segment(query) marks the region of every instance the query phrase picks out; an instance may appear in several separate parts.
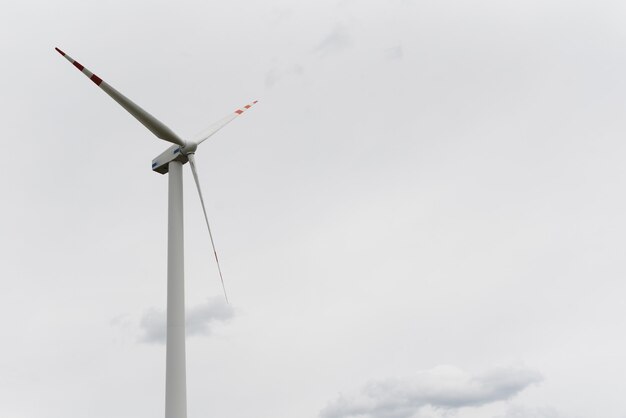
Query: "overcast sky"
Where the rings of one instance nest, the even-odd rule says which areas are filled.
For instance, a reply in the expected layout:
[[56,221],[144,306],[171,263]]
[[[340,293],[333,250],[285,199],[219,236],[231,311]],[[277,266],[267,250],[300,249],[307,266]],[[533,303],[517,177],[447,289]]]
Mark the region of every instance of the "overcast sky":
[[202,1],[36,1],[5,4],[0,19],[0,101],[3,159],[0,180],[0,416],[10,418],[150,418],[164,415],[165,355],[163,320],[166,298],[167,178],[150,171],[151,160],[170,144],[157,139],[53,50],[58,46],[182,135],[188,137],[256,98],[260,103],[202,145],[195,157],[232,306],[225,305],[191,172],[185,167],[185,215],[188,400],[189,417],[346,418],[626,418],[624,336],[626,172],[626,2],[614,0],[434,0]]

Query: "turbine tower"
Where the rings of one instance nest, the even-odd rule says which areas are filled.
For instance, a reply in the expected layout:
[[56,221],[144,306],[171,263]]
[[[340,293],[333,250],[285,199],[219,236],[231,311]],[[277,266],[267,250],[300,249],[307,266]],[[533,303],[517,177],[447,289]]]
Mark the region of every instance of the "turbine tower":
[[199,182],[194,155],[198,146],[227,124],[258,102],[249,103],[210,126],[191,140],[184,140],[164,124],[58,48],[54,48],[57,51],[155,135],[159,138],[174,144],[167,149],[152,161],[152,170],[162,174],[168,173],[168,224],[167,277],[167,321],[165,418],[186,418],[186,381],[185,336],[184,275],[183,189],[182,180],[182,166],[189,161],[200,199],[217,267],[225,297],[228,301],[221,270]]

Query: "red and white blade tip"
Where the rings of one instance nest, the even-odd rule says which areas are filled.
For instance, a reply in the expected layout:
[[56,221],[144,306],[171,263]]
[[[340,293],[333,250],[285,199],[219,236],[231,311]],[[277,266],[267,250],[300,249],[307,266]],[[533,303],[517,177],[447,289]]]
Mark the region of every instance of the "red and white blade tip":
[[69,61],[80,71],[93,81],[96,85],[100,86],[103,80],[95,74],[94,74],[77,61],[73,59],[59,48],[55,47],[55,50]]
[[237,109],[234,113],[238,114],[239,115],[241,114],[252,107],[254,104],[258,103],[258,100],[256,100],[251,103],[246,105],[241,108]]

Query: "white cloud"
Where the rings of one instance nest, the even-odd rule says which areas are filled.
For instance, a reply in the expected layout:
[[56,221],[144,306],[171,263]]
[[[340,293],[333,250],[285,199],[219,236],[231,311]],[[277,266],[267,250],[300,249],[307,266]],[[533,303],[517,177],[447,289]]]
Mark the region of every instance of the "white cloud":
[[452,410],[469,406],[478,406],[509,399],[530,385],[541,381],[542,377],[538,372],[523,368],[496,368],[485,373],[473,375],[452,366],[439,366],[430,370],[419,372],[409,379],[391,379],[368,383],[357,396],[350,397],[340,396],[321,411],[320,416],[326,418],[364,417],[371,418],[407,418],[412,416],[425,406],[447,410]]
[[[230,320],[234,315],[234,309],[220,297],[210,298],[206,303],[187,309],[186,314],[186,332],[187,336],[198,335],[209,335],[211,332],[211,326],[216,322],[224,322]],[[140,321],[140,326],[143,334],[141,338],[141,342],[164,344],[166,339],[166,314],[163,310],[150,309],[145,312]]]

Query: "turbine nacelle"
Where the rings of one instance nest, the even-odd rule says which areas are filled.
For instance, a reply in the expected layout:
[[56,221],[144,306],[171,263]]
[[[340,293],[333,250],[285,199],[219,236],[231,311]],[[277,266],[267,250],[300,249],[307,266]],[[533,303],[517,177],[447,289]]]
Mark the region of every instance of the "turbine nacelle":
[[198,144],[193,142],[185,142],[185,146],[181,146],[176,144],[171,146],[158,156],[152,160],[152,170],[161,174],[166,174],[169,170],[169,163],[173,161],[177,161],[183,164],[189,162],[188,155],[196,152]]
[[177,161],[185,164],[188,160],[187,156],[181,151],[181,147],[178,145],[173,145],[165,150],[165,151],[158,156],[152,160],[152,170],[161,174],[166,174],[169,170],[169,163],[173,161]]

